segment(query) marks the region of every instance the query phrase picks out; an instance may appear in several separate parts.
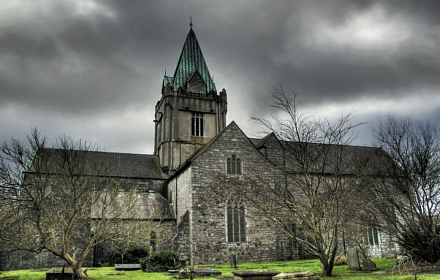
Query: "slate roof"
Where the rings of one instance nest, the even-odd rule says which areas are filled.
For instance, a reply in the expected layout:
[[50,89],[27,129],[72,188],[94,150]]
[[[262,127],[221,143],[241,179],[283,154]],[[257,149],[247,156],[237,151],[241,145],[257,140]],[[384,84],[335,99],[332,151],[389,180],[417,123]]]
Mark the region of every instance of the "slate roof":
[[[323,158],[322,153],[327,152],[331,155],[335,155],[343,153],[343,160],[339,163],[344,167],[338,171],[345,175],[358,174],[361,168],[368,168],[369,166],[386,165],[393,164],[387,153],[380,148],[361,146],[336,145],[313,143],[305,143],[307,146],[307,153],[311,155],[307,157],[310,161],[309,172],[325,173],[330,174],[335,172],[335,166],[332,165],[337,162],[325,162],[325,170],[322,170]],[[257,149],[263,148],[272,135],[281,143],[275,147],[282,149],[286,150],[285,157],[286,170],[293,173],[302,172],[295,161],[294,152],[295,148],[299,147],[300,143],[279,140],[272,132],[261,139],[255,138],[247,138]],[[210,141],[188,158],[176,172],[173,177],[188,167],[190,163],[210,148],[214,142],[218,139],[223,132],[233,125],[237,126],[241,130],[233,120],[229,125],[214,137]],[[370,172],[376,173],[376,169],[366,172],[371,175],[377,175]]]
[[217,91],[214,83],[210,75],[206,62],[204,58],[199,44],[195,34],[192,28],[191,28],[187,36],[173,77],[164,76],[163,83],[165,87],[169,82],[174,87],[174,91],[177,91],[180,86],[186,87],[186,84],[189,80],[195,73],[197,71],[205,83],[208,92],[212,90]]
[[[82,175],[96,175],[112,177],[137,178],[154,179],[166,179],[167,175],[163,174],[160,166],[159,157],[155,155],[135,154],[89,151],[74,151],[67,151],[67,154],[80,158],[80,160],[87,164],[96,168],[90,168],[82,170]],[[36,157],[27,172],[35,172],[36,168],[35,164],[43,164],[42,157],[48,158],[43,162],[47,162],[46,172],[55,173],[60,172],[60,171],[65,163],[66,151],[61,149],[44,148],[39,150]],[[105,173],[100,173],[97,169],[104,165],[107,167]]]
[[261,139],[259,138],[249,138],[249,139],[254,145],[254,146],[258,147],[257,146]]
[[[360,174],[359,172],[366,174],[375,175],[377,169],[371,167],[376,167],[379,165],[387,165],[392,163],[388,155],[381,148],[362,146],[339,145],[333,144],[307,143],[303,143],[307,146],[306,150],[300,150],[298,156],[302,157],[307,154],[307,163],[309,172],[324,173],[330,174],[336,171],[344,175]],[[296,165],[295,158],[296,149],[302,149],[299,142],[280,141],[281,144],[286,152],[286,170],[292,172],[301,172],[302,170]],[[328,155],[326,161],[324,158],[324,154]],[[338,160],[332,161],[332,158],[336,158],[338,156]]]
[[[308,171],[320,173],[322,172],[330,174],[336,170],[335,167],[331,161],[323,162],[323,153],[329,153],[330,157],[338,155],[343,159],[339,163],[342,167],[342,174],[347,175],[358,173],[360,166],[365,169],[373,166],[390,165],[394,164],[389,156],[383,149],[375,147],[328,144],[314,143],[302,143],[307,146],[305,153],[309,154],[308,158]],[[279,141],[280,146],[273,146],[266,152],[268,153],[272,152],[270,150],[276,147],[285,151],[285,166],[287,171],[292,172],[301,172],[301,168],[298,168],[295,161],[295,150],[300,148],[301,143],[297,142],[279,140],[274,133],[270,133],[262,138],[249,138],[258,150],[265,146],[272,135]],[[298,156],[304,156],[304,151],[298,151]],[[377,169],[370,169],[376,173]],[[322,170],[323,165],[326,167]]]

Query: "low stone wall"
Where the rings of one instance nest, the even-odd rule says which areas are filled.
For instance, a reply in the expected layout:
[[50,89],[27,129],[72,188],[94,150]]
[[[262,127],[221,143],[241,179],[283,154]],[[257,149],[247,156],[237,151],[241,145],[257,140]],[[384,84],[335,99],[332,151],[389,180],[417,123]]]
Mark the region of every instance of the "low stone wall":
[[[40,253],[35,253],[27,251],[0,252],[0,270],[4,271],[13,270],[28,269],[47,268],[56,267],[69,266],[64,260],[57,256],[46,250],[44,250]],[[92,266],[92,257],[93,253],[92,251],[82,265],[85,267]]]

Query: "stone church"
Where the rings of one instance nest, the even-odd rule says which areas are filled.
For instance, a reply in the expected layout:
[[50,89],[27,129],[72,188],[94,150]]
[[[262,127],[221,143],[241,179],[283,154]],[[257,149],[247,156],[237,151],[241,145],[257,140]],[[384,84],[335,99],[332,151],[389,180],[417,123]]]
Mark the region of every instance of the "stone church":
[[[163,194],[171,204],[176,220],[176,239],[177,249],[183,259],[190,259],[190,244],[196,244],[195,263],[223,263],[228,261],[228,257],[231,253],[238,254],[241,261],[268,261],[304,258],[308,255],[290,238],[275,228],[268,227],[266,223],[247,218],[240,214],[247,212],[244,205],[234,205],[242,210],[231,214],[227,198],[216,200],[207,199],[213,196],[211,190],[215,174],[227,174],[231,176],[253,176],[257,174],[262,177],[270,178],[286,165],[286,154],[280,140],[272,133],[261,139],[248,138],[234,121],[228,124],[226,120],[227,106],[227,94],[225,89],[219,92],[211,77],[195,33],[191,27],[187,36],[175,71],[173,76],[164,76],[162,86],[162,96],[156,106],[155,121],[155,155],[159,158],[162,171],[168,175]],[[366,242],[371,256],[380,257],[396,255],[396,248],[390,237],[374,228],[366,228]],[[376,149],[365,147],[353,147],[352,150],[362,150],[368,154]]]
[[[193,257],[196,264],[227,263],[231,253],[236,254],[240,262],[284,260],[306,258],[307,254],[296,242],[280,231],[261,220],[250,219],[243,215],[247,210],[245,206],[225,197],[215,197],[211,192],[214,177],[218,174],[225,174],[236,177],[257,175],[268,178],[278,175],[277,170],[284,167],[286,154],[280,141],[273,133],[261,139],[248,138],[235,122],[227,123],[227,94],[225,90],[218,90],[211,76],[201,49],[195,34],[191,26],[185,41],[173,76],[163,76],[160,99],[156,105],[154,120],[155,124],[154,155],[108,153],[115,165],[114,176],[121,176],[137,180],[140,186],[162,202],[164,209],[169,209],[166,219],[175,222],[175,230],[173,242],[174,249],[180,254],[182,259],[188,261]],[[396,249],[388,235],[369,228],[367,242],[374,257],[382,257],[395,254]],[[9,269],[41,267],[52,266],[54,260],[45,254],[46,261],[35,254],[17,265],[9,265]],[[96,248],[91,260],[83,266],[98,264],[101,248]],[[3,262],[8,264],[8,260],[3,257]],[[372,148],[358,147],[367,150]]]

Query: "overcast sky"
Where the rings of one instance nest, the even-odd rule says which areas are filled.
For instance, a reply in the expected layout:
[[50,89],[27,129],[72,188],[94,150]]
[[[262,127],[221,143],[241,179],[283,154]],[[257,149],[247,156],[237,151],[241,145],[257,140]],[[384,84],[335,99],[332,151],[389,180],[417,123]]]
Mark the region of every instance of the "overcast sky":
[[268,117],[272,112],[269,106],[271,89],[280,82],[285,89],[299,92],[302,110],[312,115],[333,117],[353,111],[358,122],[369,122],[360,131],[356,144],[371,144],[370,126],[375,124],[378,118],[391,114],[404,118],[429,119],[438,123],[440,119],[440,1],[355,1],[351,0],[325,1],[178,1],[20,0],[2,0],[0,10],[0,142],[16,137],[23,138],[36,126],[50,141],[62,133],[76,139],[90,140],[109,151],[136,153],[153,153],[154,125],[154,106],[161,96],[162,78],[166,69],[169,76],[173,74],[189,28],[189,19],[191,14],[194,29],[209,69],[219,91],[224,87],[228,94],[228,123],[234,119],[249,137],[262,129],[248,119],[252,116]]

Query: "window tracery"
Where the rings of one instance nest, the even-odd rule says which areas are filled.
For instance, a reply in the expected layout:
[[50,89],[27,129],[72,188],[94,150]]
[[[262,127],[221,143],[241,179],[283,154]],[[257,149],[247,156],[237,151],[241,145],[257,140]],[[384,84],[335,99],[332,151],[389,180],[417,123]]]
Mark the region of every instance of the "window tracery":
[[228,199],[227,204],[226,214],[227,238],[227,242],[231,243],[242,242],[246,242],[246,233],[245,210],[245,206],[235,200]]

